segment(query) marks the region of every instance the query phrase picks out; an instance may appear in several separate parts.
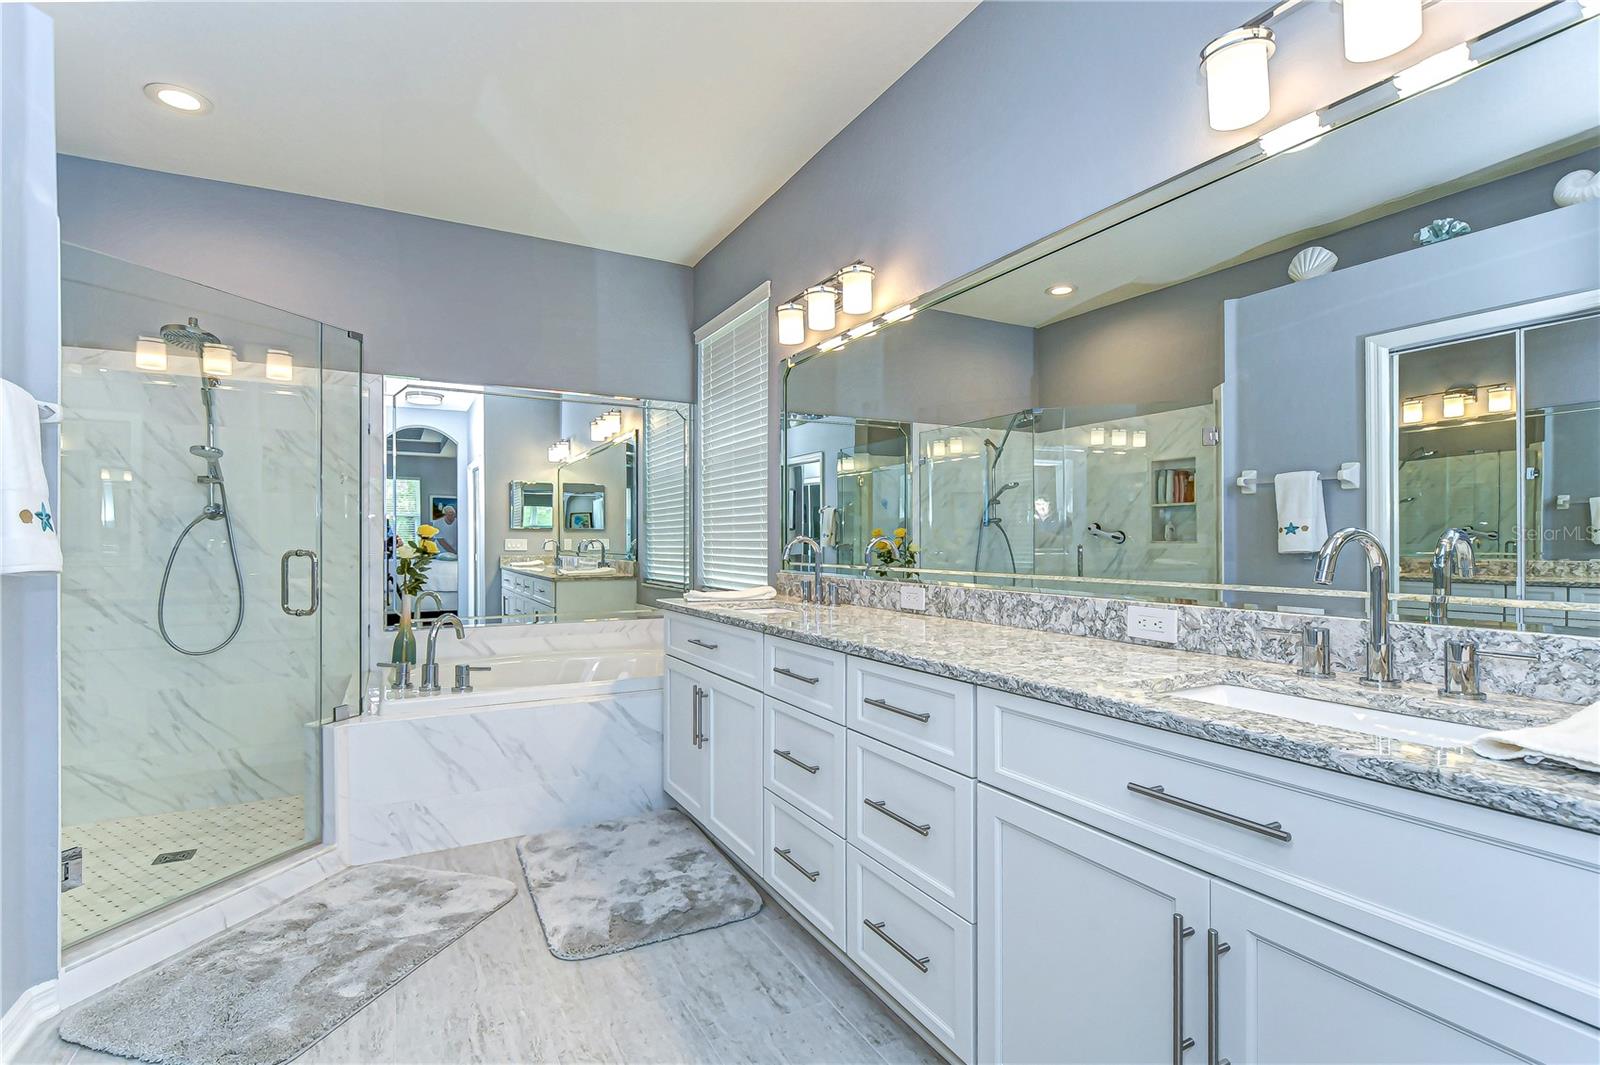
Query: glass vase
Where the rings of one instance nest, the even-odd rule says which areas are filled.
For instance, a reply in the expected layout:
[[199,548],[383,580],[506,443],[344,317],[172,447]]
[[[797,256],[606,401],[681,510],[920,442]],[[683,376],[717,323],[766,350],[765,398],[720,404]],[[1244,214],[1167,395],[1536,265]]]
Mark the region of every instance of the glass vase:
[[397,663],[403,662],[415,664],[417,660],[417,644],[414,629],[415,600],[413,596],[406,594],[401,597],[400,617],[395,636],[390,661]]

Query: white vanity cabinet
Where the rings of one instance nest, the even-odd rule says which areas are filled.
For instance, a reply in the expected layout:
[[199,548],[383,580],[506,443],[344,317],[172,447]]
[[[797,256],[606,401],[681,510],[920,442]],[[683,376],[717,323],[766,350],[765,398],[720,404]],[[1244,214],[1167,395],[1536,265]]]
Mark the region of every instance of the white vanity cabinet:
[[754,868],[760,867],[763,835],[762,792],[762,743],[764,727],[761,693],[690,664],[669,659],[666,667],[668,702],[663,740],[663,788],[731,852]]

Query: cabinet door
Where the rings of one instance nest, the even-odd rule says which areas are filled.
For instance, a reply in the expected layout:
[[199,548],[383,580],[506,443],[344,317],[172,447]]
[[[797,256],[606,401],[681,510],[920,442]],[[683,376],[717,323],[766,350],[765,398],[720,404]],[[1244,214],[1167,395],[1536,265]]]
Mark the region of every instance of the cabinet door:
[[1211,916],[1219,944],[1216,965],[1217,1022],[1214,1054],[1238,1065],[1317,1063],[1404,1065],[1530,1061],[1571,1062],[1600,1060],[1600,1032],[1485,985],[1287,906],[1219,881],[1212,881]]
[[709,789],[704,825],[733,853],[754,869],[761,869],[763,787],[762,782],[763,696],[754,690],[720,678],[711,678],[702,725],[709,754]]
[[984,1062],[1105,1063],[1204,1062],[1204,941],[1208,923],[1209,879],[1198,872],[1086,826],[982,786],[977,801],[978,1048]]
[[709,751],[700,742],[696,727],[698,715],[704,712],[703,707],[697,710],[697,702],[703,703],[705,687],[702,673],[668,659],[666,665],[667,708],[664,717],[663,752],[663,788],[691,817],[704,821],[707,799]]

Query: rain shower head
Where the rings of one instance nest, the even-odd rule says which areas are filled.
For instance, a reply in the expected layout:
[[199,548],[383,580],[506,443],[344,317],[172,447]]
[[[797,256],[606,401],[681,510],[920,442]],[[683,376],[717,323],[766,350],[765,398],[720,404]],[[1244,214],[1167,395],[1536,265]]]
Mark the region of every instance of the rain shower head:
[[196,317],[189,317],[187,324],[166,324],[160,330],[161,339],[170,346],[189,348],[200,354],[207,344],[220,344],[220,340],[216,335],[201,329]]

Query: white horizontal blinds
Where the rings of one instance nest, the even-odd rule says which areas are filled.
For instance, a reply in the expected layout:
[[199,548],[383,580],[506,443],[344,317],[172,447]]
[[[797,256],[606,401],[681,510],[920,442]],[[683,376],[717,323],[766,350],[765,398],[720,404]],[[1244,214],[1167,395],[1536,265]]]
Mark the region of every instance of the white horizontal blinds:
[[702,583],[709,588],[742,588],[768,583],[768,301],[763,299],[698,344],[698,393],[700,424],[698,448],[698,518]]
[[688,467],[689,433],[685,407],[647,404],[644,421],[643,452],[643,578],[646,582],[684,588],[689,587],[689,559],[688,550],[690,513]]

